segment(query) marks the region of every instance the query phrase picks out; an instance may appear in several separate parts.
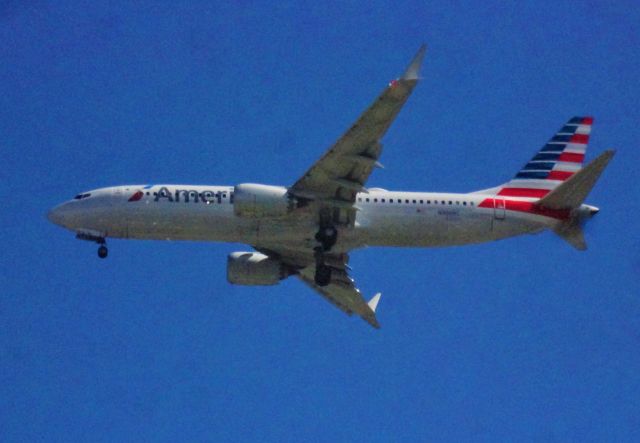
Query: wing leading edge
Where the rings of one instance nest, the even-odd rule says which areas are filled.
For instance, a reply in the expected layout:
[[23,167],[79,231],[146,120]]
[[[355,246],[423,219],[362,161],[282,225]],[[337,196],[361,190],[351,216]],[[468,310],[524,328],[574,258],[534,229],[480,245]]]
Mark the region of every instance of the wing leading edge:
[[364,185],[374,168],[381,166],[378,160],[382,151],[381,140],[405,103],[419,80],[419,72],[427,46],[422,45],[401,77],[392,81],[337,142],[290,188],[289,192],[296,196],[313,200],[323,201],[326,206],[340,208],[349,208],[354,204],[356,194],[367,190]]

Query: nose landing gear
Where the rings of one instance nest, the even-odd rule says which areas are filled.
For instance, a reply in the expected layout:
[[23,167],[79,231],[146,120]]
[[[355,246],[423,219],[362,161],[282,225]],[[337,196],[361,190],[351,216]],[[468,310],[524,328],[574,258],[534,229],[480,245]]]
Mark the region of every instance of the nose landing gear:
[[108,256],[108,249],[106,245],[106,239],[102,235],[98,235],[93,233],[83,232],[79,232],[75,235],[77,239],[95,242],[99,245],[97,252],[99,258],[103,259]]
[[105,244],[101,244],[98,249],[97,254],[98,252],[98,257],[102,259],[106,258],[108,255],[108,249]]

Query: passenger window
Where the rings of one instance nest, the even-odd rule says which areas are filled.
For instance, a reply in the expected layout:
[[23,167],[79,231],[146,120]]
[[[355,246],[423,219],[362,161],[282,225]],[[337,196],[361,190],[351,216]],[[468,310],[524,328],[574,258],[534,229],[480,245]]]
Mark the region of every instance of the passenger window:
[[381,202],[384,203],[385,203],[385,199],[381,199]]
[[429,200],[427,200],[427,204],[431,204],[431,201]]
[[441,201],[441,204],[445,205],[447,203],[445,201]]
[[376,202],[377,204],[378,200],[377,198],[376,198],[374,198],[374,202]]
[[393,203],[393,199],[389,199],[389,202],[392,203]]
[[423,204],[424,203],[423,200],[420,200],[420,204]]
[[464,203],[463,201],[463,206],[466,206],[467,204],[466,200]]
[[362,198],[358,198],[358,202],[362,202]]
[[461,203],[458,201],[456,201],[456,205],[459,205]]
[[415,200],[413,200],[413,203],[415,204],[418,202]]
[[470,205],[473,206],[474,206],[474,202],[470,202]]
[[452,205],[452,201],[449,201],[449,205]]
[[366,202],[370,202],[370,199],[368,198],[366,198]]

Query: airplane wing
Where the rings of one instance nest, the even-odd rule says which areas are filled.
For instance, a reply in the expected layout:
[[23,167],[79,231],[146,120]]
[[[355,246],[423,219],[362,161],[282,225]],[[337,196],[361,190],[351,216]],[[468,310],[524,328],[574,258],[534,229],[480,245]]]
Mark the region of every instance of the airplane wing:
[[348,264],[349,258],[348,254],[327,254],[324,258],[327,265],[331,266],[332,270],[330,283],[322,287],[316,284],[314,280],[316,269],[313,251],[298,249],[285,249],[276,246],[269,248],[256,248],[262,253],[278,259],[293,269],[297,269],[296,276],[323,297],[348,315],[357,314],[372,326],[376,328],[380,327],[375,315],[376,310],[381,294],[375,294],[368,302],[364,299],[360,290],[355,287],[355,281],[348,275],[349,268]]
[[355,313],[372,326],[377,329],[381,327],[376,319],[375,312],[381,293],[376,294],[368,303],[363,299],[362,294],[355,286],[354,280],[348,275],[346,262],[349,258],[345,253],[335,259],[339,260],[344,260],[342,267],[334,268],[331,275],[331,282],[326,286],[318,286],[314,281],[315,265],[309,266],[300,271],[296,276],[334,305],[349,315]]
[[356,194],[366,190],[364,185],[373,169],[381,166],[378,162],[382,149],[380,141],[396,117],[419,80],[419,71],[427,47],[423,44],[400,79],[392,81],[389,85],[337,142],[289,189],[290,193],[298,197],[321,202],[324,207],[352,209]]
[[[364,185],[373,169],[381,166],[378,162],[382,149],[380,141],[402,108],[419,80],[419,71],[427,48],[422,45],[401,77],[391,82],[388,86],[348,130],[287,192],[303,201],[312,201],[318,206],[320,226],[327,217],[333,219],[329,224],[353,225],[355,221],[355,201],[357,192],[367,191]],[[323,286],[316,284],[316,260],[313,250],[289,250],[280,245],[274,245],[260,252],[276,257],[296,271],[296,276],[337,307],[349,315],[356,313],[375,328],[380,328],[374,313],[381,295],[377,293],[369,302],[365,301],[348,273],[348,255],[344,253],[333,253],[326,251],[322,256],[322,264],[330,270],[331,277],[328,284]]]

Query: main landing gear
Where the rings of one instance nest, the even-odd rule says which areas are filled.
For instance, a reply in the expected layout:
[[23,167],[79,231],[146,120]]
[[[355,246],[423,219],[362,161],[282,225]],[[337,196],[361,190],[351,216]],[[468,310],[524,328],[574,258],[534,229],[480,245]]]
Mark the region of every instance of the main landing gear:
[[314,280],[317,285],[321,287],[327,286],[331,282],[332,268],[324,263],[324,256],[321,247],[316,248],[314,253],[316,261]]
[[321,227],[317,233],[316,232],[315,238],[322,246],[322,251],[329,251],[335,244],[337,240],[338,233],[336,228],[332,226],[327,226],[325,227]]
[[315,271],[314,280],[317,285],[323,287],[331,283],[332,268],[325,264],[324,255],[336,244],[338,233],[336,227],[331,226],[320,227],[314,238],[322,245],[314,248],[314,254],[316,262],[316,269]]

